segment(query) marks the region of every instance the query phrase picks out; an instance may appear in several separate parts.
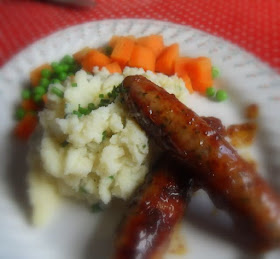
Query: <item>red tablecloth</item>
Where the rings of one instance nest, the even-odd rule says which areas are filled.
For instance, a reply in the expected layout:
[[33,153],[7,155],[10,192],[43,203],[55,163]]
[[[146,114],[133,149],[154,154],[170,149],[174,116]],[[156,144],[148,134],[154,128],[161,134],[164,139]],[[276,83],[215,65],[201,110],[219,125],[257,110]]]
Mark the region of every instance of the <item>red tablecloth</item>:
[[93,8],[75,8],[52,4],[45,1],[17,0],[0,0],[0,65],[3,64],[17,52],[38,39],[60,29],[83,22],[112,18],[142,18],[163,20],[181,24],[186,24],[224,38],[246,49],[270,64],[280,72],[280,0],[168,0],[95,0],[96,4]]

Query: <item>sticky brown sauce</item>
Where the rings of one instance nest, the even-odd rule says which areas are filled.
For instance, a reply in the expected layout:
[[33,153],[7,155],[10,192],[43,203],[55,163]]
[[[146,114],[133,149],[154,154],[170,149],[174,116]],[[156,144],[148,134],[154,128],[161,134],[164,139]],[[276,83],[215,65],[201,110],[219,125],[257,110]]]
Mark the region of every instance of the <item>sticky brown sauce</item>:
[[245,110],[245,117],[248,119],[257,119],[259,115],[259,108],[257,104],[251,104],[247,106]]
[[207,123],[211,128],[221,135],[224,136],[226,135],[226,130],[220,119],[219,119],[215,117],[202,117]]
[[256,123],[252,122],[245,122],[247,123],[240,124],[236,124],[232,125],[227,128],[227,136],[231,139],[231,143],[234,147],[238,148],[247,147],[253,144],[253,143],[255,139],[257,130],[257,126]]

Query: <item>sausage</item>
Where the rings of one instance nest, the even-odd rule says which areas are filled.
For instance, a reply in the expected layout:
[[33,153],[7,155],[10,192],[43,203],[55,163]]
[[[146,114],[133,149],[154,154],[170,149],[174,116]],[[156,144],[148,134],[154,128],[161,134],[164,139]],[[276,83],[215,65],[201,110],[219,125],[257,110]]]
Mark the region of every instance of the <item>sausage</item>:
[[113,258],[118,259],[144,259],[161,258],[167,247],[171,233],[175,226],[183,217],[188,200],[192,192],[192,180],[184,174],[185,169],[183,169],[174,161],[166,157],[160,160],[156,168],[148,174],[145,180],[145,184],[138,190],[138,193],[130,203],[129,208],[118,229]]
[[225,137],[227,135],[225,126],[222,124],[221,120],[215,117],[210,116],[212,117],[200,117],[204,120],[205,120],[210,127],[222,136]]
[[217,207],[227,210],[238,224],[242,228],[250,233],[251,243],[256,249],[263,250],[280,245],[280,205],[279,197],[248,163],[241,158],[233,147],[215,130],[208,125],[206,121],[201,118],[194,112],[181,103],[175,96],[168,93],[163,89],[142,76],[129,76],[124,79],[122,87],[122,95],[127,108],[131,114],[145,131],[152,138],[166,151],[170,152],[184,163],[195,168],[195,180],[206,191]]

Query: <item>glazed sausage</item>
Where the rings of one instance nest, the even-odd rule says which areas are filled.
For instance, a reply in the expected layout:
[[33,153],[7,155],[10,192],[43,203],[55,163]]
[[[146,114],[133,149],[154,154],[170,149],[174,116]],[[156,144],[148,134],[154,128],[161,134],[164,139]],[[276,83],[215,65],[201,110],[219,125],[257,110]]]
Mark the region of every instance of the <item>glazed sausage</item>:
[[222,136],[226,137],[224,136],[228,135],[226,133],[226,129],[222,123],[220,119],[210,116],[212,117],[200,117],[204,120],[205,120],[208,125],[214,130]]
[[181,220],[184,214],[188,199],[192,192],[192,180],[186,176],[183,169],[175,162],[166,157],[159,161],[158,166],[145,178],[145,183],[138,192],[136,196],[131,202],[128,210],[119,227],[115,244],[115,250],[113,258],[118,259],[145,259],[160,258],[167,247],[171,233],[176,224]]
[[184,163],[194,167],[195,179],[208,193],[215,205],[219,208],[226,209],[240,225],[250,233],[251,240],[252,244],[258,245],[258,249],[266,249],[280,244],[280,203],[279,198],[276,194],[262,178],[255,171],[248,163],[241,158],[233,147],[215,130],[208,125],[206,121],[201,118],[195,113],[180,102],[175,96],[168,93],[162,88],[154,84],[142,76],[129,76],[124,79],[122,93],[124,101],[130,113],[151,138],[155,140],[163,149],[173,154]]

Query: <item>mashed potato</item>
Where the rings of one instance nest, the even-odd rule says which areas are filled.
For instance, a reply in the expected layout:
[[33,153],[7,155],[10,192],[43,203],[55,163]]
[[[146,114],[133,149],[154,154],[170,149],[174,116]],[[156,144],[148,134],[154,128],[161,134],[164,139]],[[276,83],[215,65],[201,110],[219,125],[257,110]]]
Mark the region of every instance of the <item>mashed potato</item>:
[[[69,78],[62,84],[51,85],[48,94],[48,102],[46,107],[40,114],[40,128],[34,136],[31,150],[29,156],[30,171],[29,176],[30,198],[33,208],[33,224],[43,224],[51,214],[59,200],[60,195],[86,201],[91,204],[101,201],[106,204],[114,197],[125,199],[129,198],[133,191],[143,182],[152,158],[147,137],[145,133],[127,113],[118,99],[106,106],[93,110],[88,115],[82,115],[75,112],[81,107],[87,107],[91,103],[98,107],[99,101],[121,83],[124,78],[129,75],[141,74],[176,96],[183,103],[188,93],[182,80],[175,76],[169,77],[165,75],[146,72],[142,69],[130,68],[126,67],[122,74],[109,74],[106,69],[99,70],[95,67],[93,76],[82,70],[78,71],[73,78]],[[52,93],[52,86],[64,91],[64,98],[59,97]]]

